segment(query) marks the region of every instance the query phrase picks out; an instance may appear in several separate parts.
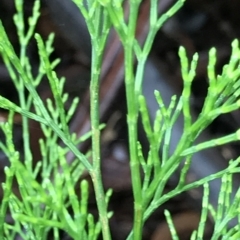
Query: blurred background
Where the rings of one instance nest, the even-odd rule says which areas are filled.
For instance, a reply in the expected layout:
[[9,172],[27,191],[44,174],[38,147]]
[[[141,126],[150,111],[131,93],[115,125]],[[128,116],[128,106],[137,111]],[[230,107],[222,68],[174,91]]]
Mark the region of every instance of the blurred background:
[[[218,54],[216,71],[220,73],[223,65],[228,61],[231,51],[231,42],[240,36],[239,16],[240,0],[228,0],[187,0],[183,8],[163,26],[156,36],[146,68],[144,80],[143,91],[146,96],[151,118],[154,117],[157,106],[153,96],[153,90],[158,88],[163,94],[164,100],[168,103],[172,94],[180,95],[182,88],[178,51],[180,45],[185,47],[190,58],[197,51],[200,57],[197,70],[197,75],[193,83],[192,90],[191,104],[193,115],[197,115],[201,110],[208,86],[206,70],[208,62],[208,52],[211,47],[216,47]],[[126,108],[124,87],[123,60],[122,49],[113,30],[110,34],[103,63],[101,89],[101,121],[108,124],[102,135],[102,170],[105,189],[112,188],[114,192],[110,202],[109,209],[115,212],[111,220],[111,227],[113,240],[121,240],[126,238],[132,226],[132,196],[127,143]],[[58,75],[66,77],[65,89],[72,98],[76,96],[80,97],[81,102],[71,122],[71,129],[81,135],[89,130],[89,114],[88,91],[90,78],[91,48],[90,40],[84,20],[78,10],[70,0],[41,0],[41,16],[36,29],[45,40],[51,32],[55,33],[54,51],[52,58],[60,58],[61,62],[56,69]],[[201,188],[187,193],[182,194],[163,205],[154,213],[146,223],[143,233],[143,240],[166,240],[171,239],[163,213],[165,207],[170,211],[181,240],[189,239],[191,233],[198,225],[201,202]],[[215,172],[227,166],[229,160],[237,158],[240,154],[239,142],[196,154],[188,177],[190,181]],[[215,120],[199,140],[219,137],[236,131],[239,127],[240,113],[236,111],[222,116]],[[13,0],[1,0],[0,7],[0,16],[10,39],[17,52],[19,48],[18,41],[12,18],[15,11]],[[16,90],[1,59],[0,61],[0,94],[18,104]],[[140,41],[144,41],[147,33],[149,12],[149,0],[144,0],[141,7],[137,32],[137,36]],[[37,123],[31,121],[31,146],[35,163],[41,159],[38,143],[38,139],[43,135]],[[39,59],[34,39],[29,46],[28,53],[32,65],[33,71],[37,71]],[[16,115],[14,138],[17,148],[21,151],[22,144],[21,125],[21,118]],[[173,130],[170,150],[174,149],[181,134],[182,128],[181,118]],[[46,78],[37,89],[42,98],[51,97]],[[210,200],[213,205],[217,204],[219,182],[215,182],[211,186]],[[159,6],[159,13],[165,12],[175,1],[171,0],[161,0]],[[24,0],[24,7],[26,18],[31,15],[33,0]],[[1,152],[0,170],[0,181],[4,181],[2,169],[9,162]],[[97,212],[93,193],[92,192],[89,205],[91,213],[97,216]],[[147,152],[147,143],[140,124],[139,129],[139,136]],[[174,187],[177,182],[178,177],[177,173],[169,182],[167,191]],[[212,225],[210,218],[206,231],[206,240],[211,235]],[[90,148],[91,143],[87,142],[80,147],[84,153]],[[5,120],[8,113],[0,109],[0,119]],[[238,186],[238,176],[234,181],[234,192]],[[68,155],[68,162],[72,160],[71,154]],[[64,233],[62,239],[69,239]],[[1,132],[0,139],[4,137]]]

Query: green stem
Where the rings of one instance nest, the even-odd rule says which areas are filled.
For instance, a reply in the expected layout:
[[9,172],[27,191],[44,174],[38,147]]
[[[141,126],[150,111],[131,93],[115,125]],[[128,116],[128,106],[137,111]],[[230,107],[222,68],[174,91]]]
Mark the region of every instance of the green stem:
[[[32,167],[32,156],[30,148],[30,144],[29,125],[29,121],[27,117],[22,115],[23,138],[23,141],[24,155],[26,166],[31,173],[33,172]],[[29,110],[27,107],[25,95],[24,86],[24,82],[22,78],[20,77],[17,85],[18,93],[19,100],[21,108]],[[24,68],[25,63],[24,61],[26,54],[26,50],[25,46],[21,46],[21,50],[20,59],[22,65]]]
[[[14,18],[15,18],[15,24],[17,28],[19,38],[20,46],[20,60],[22,68],[26,67],[26,55],[28,41],[24,35],[25,33],[24,13],[23,10],[23,2],[21,1],[15,1],[15,5],[17,10],[17,12]],[[23,140],[24,154],[25,162],[27,167],[30,172],[33,172],[32,167],[32,156],[30,148],[30,143],[29,130],[28,121],[27,117],[23,116],[22,115],[23,136]],[[22,109],[26,109],[26,99],[24,89],[24,80],[23,80],[20,75],[17,86],[18,94],[20,105]],[[34,28],[34,24],[33,26],[30,26],[31,30],[29,29],[28,28],[28,32],[32,30],[33,32]],[[36,21],[38,17],[37,10],[37,8],[35,13]],[[31,34],[30,33],[29,38],[33,35]]]
[[[24,154],[25,161],[27,169],[31,172],[33,172],[32,167],[32,156],[30,148],[30,143],[29,126],[29,121],[27,117],[22,115],[22,119],[23,135]],[[19,91],[18,91],[20,103],[20,105],[22,109],[26,109],[26,100],[24,94],[24,86],[23,82],[20,82],[21,88],[23,90]],[[21,79],[20,81],[22,81]]]
[[103,239],[106,240],[110,240],[111,238],[109,226],[109,222],[107,214],[107,205],[104,191],[102,182],[100,152],[100,138],[99,115],[99,84],[100,72],[102,56],[103,54],[98,51],[96,45],[95,47],[93,43],[92,54],[92,73],[90,87],[90,114],[91,118],[92,138],[92,148],[93,168],[90,172],[92,179],[94,187],[99,214],[100,222],[101,222]]
[[140,165],[138,160],[137,151],[137,120],[138,116],[137,105],[137,101],[134,89],[133,63],[133,58],[132,45],[128,44],[124,45],[125,59],[125,77],[126,93],[128,113],[127,116],[129,142],[130,156],[130,163],[132,183],[134,199],[134,214],[133,239],[141,239],[143,221],[142,223],[143,215],[142,203],[141,184]]
[[140,1],[136,0],[130,1],[129,23],[128,28],[128,37],[123,41],[124,51],[125,77],[126,96],[127,104],[127,112],[128,134],[130,154],[130,163],[132,186],[133,190],[134,202],[134,212],[133,235],[133,239],[138,240],[142,238],[143,218],[142,193],[141,179],[140,168],[140,163],[138,159],[137,149],[138,135],[137,137],[138,104],[138,98],[137,94],[139,94],[135,90],[134,67],[134,57],[133,53],[135,34],[138,15]]
[[9,205],[9,202],[10,196],[12,193],[13,177],[15,173],[15,166],[11,166],[10,168],[6,168],[5,173],[8,172],[8,174],[6,174],[6,181],[5,185],[4,183],[2,184],[3,192],[3,196],[1,201],[0,210],[0,236],[2,240],[4,236],[4,225],[6,220],[6,216]]

